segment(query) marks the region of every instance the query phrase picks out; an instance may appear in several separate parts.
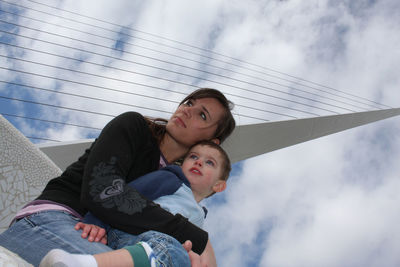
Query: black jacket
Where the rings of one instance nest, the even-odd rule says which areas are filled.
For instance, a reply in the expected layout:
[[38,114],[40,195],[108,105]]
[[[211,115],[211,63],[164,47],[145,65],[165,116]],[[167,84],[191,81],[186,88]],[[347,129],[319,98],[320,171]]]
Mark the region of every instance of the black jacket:
[[191,240],[193,244],[193,251],[200,254],[204,249],[208,239],[208,233],[190,223],[187,219],[180,215],[173,215],[142,196],[132,187],[126,186],[129,182],[147,173],[159,169],[160,151],[158,145],[142,115],[132,112],[127,112],[116,117],[107,124],[91,147],[74,163],[69,166],[60,176],[51,180],[37,199],[50,200],[68,206],[82,215],[89,211],[105,222],[116,228],[131,234],[137,235],[149,230],[159,231],[172,236],[182,243],[187,240]]

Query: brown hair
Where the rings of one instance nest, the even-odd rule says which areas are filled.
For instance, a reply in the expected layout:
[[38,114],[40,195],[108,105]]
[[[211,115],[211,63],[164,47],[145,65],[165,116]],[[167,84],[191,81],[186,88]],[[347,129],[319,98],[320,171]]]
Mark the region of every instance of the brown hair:
[[166,131],[166,124],[169,121],[161,118],[153,118],[145,117],[145,121],[146,120],[151,132],[152,133],[154,138],[156,139],[158,144],[160,144],[164,135],[165,135]]
[[204,98],[213,98],[217,100],[223,107],[225,111],[223,116],[218,123],[218,126],[214,135],[214,137],[219,139],[221,143],[232,133],[235,127],[235,121],[231,112],[234,106],[233,102],[229,101],[224,94],[219,91],[215,89],[209,88],[202,88],[193,92],[187,96],[181,101],[180,106],[192,98],[194,100]]
[[[225,97],[223,93],[215,89],[207,88],[202,88],[193,92],[187,96],[181,101],[179,105],[181,105],[191,99],[195,100],[205,98],[213,98],[219,101],[222,105],[225,111],[223,116],[218,123],[218,126],[214,135],[214,138],[218,138],[221,143],[232,133],[235,127],[235,121],[231,112],[234,106],[234,104]],[[160,145],[162,139],[166,132],[166,125],[168,120],[163,119],[159,118],[155,119],[146,118],[153,135],[157,140]]]

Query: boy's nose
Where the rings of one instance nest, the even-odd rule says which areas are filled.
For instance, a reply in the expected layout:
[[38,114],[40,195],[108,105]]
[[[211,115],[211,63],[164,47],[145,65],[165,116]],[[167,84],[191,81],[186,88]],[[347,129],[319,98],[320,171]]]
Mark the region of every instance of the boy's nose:
[[202,166],[202,161],[199,159],[198,158],[195,162],[195,165]]

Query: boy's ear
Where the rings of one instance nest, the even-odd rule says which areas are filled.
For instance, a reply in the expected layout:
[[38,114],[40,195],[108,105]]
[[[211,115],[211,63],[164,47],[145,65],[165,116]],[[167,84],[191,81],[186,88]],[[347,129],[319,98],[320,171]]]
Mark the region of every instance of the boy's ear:
[[220,140],[218,138],[214,138],[210,140],[212,142],[218,145],[220,145]]
[[214,185],[213,188],[214,193],[215,192],[219,192],[217,193],[224,191],[226,188],[226,181],[222,180],[217,181]]

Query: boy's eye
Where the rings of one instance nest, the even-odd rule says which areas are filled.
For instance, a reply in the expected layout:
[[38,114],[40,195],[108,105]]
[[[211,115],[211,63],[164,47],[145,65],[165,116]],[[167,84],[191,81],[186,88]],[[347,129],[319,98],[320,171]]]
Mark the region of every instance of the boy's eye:
[[199,158],[195,155],[193,154],[188,157],[191,159],[197,160],[195,159]]
[[207,160],[206,163],[207,165],[214,166],[215,165],[213,161],[211,160]]

